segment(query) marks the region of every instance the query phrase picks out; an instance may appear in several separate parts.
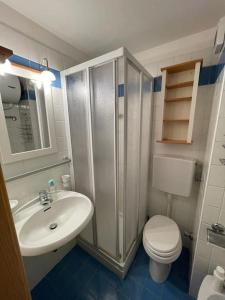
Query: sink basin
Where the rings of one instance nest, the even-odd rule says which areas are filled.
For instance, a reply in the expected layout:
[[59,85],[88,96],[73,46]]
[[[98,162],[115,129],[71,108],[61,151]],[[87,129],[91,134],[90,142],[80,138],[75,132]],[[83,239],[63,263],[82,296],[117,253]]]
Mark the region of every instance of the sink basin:
[[198,296],[197,300],[225,300],[225,290],[224,293],[220,293],[213,290],[213,281],[214,279],[212,275],[207,275],[204,279],[201,285]]
[[49,207],[43,206],[38,202],[18,212],[14,217],[15,221],[16,229],[22,256],[34,256],[43,254],[57,249],[76,237],[85,227],[91,219],[93,214],[93,205],[89,198],[79,193],[63,191],[58,193],[57,198]]

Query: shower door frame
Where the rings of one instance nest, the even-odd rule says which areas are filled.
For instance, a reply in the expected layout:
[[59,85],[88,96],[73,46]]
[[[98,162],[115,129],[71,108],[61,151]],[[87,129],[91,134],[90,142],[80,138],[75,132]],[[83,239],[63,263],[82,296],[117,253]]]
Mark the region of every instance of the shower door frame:
[[[113,76],[115,81],[115,114],[118,109],[118,92],[117,63],[117,59],[123,58],[124,68],[124,105],[124,146],[125,144],[124,153],[124,167],[123,206],[123,251],[122,256],[120,256],[119,243],[119,205],[117,197],[118,192],[116,195],[116,202],[117,234],[116,239],[117,257],[113,257],[98,247],[97,239],[97,235],[96,212],[94,212],[92,224],[93,232],[93,245],[84,240],[84,243],[86,243],[93,247],[109,259],[117,264],[121,263],[124,265],[128,256],[132,251],[138,238],[138,228],[139,224],[137,224],[137,229],[136,238],[127,252],[126,249],[125,241],[126,231],[126,218],[125,214],[126,206],[126,159],[127,121],[127,88],[125,83],[127,82],[127,65],[129,61],[140,71],[140,105],[141,105],[139,113],[141,114],[142,108],[142,79],[144,73],[151,81],[154,78],[144,68],[129,52],[126,48],[123,47],[116,50],[67,69],[61,72],[63,96],[64,111],[66,127],[66,133],[69,156],[71,159],[71,164],[70,169],[73,189],[75,189],[75,181],[74,170],[76,166],[73,161],[73,156],[71,140],[71,136],[67,95],[66,82],[66,76],[76,73],[80,71],[85,71],[86,75],[86,84],[88,92],[86,99],[88,107],[88,134],[91,141],[90,145],[89,154],[91,173],[91,179],[93,198],[93,204],[95,208],[95,183],[94,172],[93,149],[93,145],[92,141],[93,137],[92,127],[91,104],[91,86],[90,77],[91,69],[97,66],[103,65],[103,64],[114,61],[114,72]],[[116,189],[118,189],[117,179],[118,181],[118,155],[117,144],[114,148],[115,153],[114,154],[116,158],[115,164],[116,170]],[[115,140],[118,140],[117,123],[117,115],[115,115]],[[139,134],[140,134],[139,141],[141,138],[141,125],[140,123]],[[137,206],[137,214],[139,218],[139,205]],[[141,144],[139,150],[139,162],[140,160],[140,150]],[[139,165],[139,173],[140,171],[140,163]],[[83,239],[79,237],[82,241]]]

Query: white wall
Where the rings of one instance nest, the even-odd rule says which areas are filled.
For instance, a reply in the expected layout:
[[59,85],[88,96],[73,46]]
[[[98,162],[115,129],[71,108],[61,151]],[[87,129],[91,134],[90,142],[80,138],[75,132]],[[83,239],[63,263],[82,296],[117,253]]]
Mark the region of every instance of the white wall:
[[[213,64],[215,59],[212,55],[213,42],[215,30],[211,29],[206,31],[190,36],[138,53],[135,56],[154,77],[162,74],[159,68],[199,58],[203,58],[203,65],[209,65]],[[213,85],[198,87],[198,92],[193,137],[193,145],[168,145],[155,142],[159,139],[159,119],[160,106],[163,105],[160,98],[160,92],[154,92],[153,126],[152,147],[152,152],[159,154],[176,154],[183,155],[188,157],[195,158],[198,162],[203,163],[204,152],[205,150],[209,118],[211,109],[211,103],[213,92]],[[177,222],[182,232],[186,231],[193,232],[193,226],[199,188],[199,183],[194,182],[192,194],[189,198],[175,197],[173,204],[172,218]],[[167,201],[164,193],[150,187],[149,204],[149,217],[158,214],[166,214]],[[183,237],[183,244],[191,249],[190,240]]]
[[[51,34],[15,12],[4,6],[0,3],[0,16],[1,22],[6,22],[4,24],[0,23],[0,45],[12,49],[15,54],[39,63],[43,57],[47,57],[49,61],[49,66],[56,69],[61,70],[74,65],[78,61],[86,56],[61,41]],[[57,145],[57,153],[39,158],[27,160],[7,165],[3,165],[3,169],[5,178],[57,162],[62,160],[62,158],[68,155],[65,130],[65,125],[62,96],[62,90],[59,88],[52,88],[52,93],[55,121],[55,125]],[[50,178],[54,178],[57,182],[58,188],[61,188],[61,175],[69,173],[69,165],[64,165],[59,167],[53,168],[43,172],[7,183],[7,189],[10,199],[18,199],[20,206],[37,195],[40,190],[47,189],[47,183]],[[28,274],[28,280],[31,288],[46,275],[45,274],[73,247],[74,242],[66,246],[57,253],[51,253],[44,256],[29,258],[25,258],[25,263]],[[72,57],[71,53],[78,54],[77,60],[75,55]],[[25,31],[26,35],[19,32],[19,30]],[[27,36],[32,34],[32,39]],[[10,26],[5,24],[10,23]]]
[[[82,62],[87,59],[87,55],[57,37],[32,21],[6,5],[0,2],[0,24],[5,26],[1,28],[1,40],[6,42],[5,46],[17,52],[16,54],[29,58],[32,56],[32,59],[40,63],[40,59],[44,57],[48,57],[51,66],[55,63],[54,68],[61,70],[61,64],[63,64],[65,69],[66,65],[71,66],[71,60],[74,64]],[[13,38],[9,38],[8,35],[14,36]]]
[[190,293],[195,297],[197,296],[198,290],[203,279],[206,274],[211,274],[216,266],[219,265],[225,268],[225,249],[214,246],[207,242],[207,227],[210,227],[214,223],[218,222],[225,225],[225,167],[220,163],[219,158],[225,158],[225,150],[223,147],[225,140],[224,136],[225,130],[225,88],[224,84],[225,76],[225,71],[223,70],[217,80],[213,100],[213,105],[207,142],[207,147],[205,155],[203,175],[198,201],[198,206],[196,214],[196,220],[194,228],[194,242],[196,246],[194,254],[190,288]]

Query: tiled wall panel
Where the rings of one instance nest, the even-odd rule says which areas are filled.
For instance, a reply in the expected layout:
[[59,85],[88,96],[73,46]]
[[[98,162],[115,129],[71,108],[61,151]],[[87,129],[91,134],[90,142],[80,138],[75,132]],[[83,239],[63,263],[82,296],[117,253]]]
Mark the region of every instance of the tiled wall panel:
[[196,230],[195,241],[196,247],[194,255],[192,271],[191,277],[190,292],[193,296],[197,297],[198,290],[205,275],[212,274],[214,268],[218,265],[225,267],[225,249],[213,245],[207,242],[207,228],[211,226],[211,224],[218,222],[225,225],[225,165],[221,164],[219,158],[225,158],[225,149],[223,145],[225,141],[224,137],[225,133],[225,128],[224,109],[225,103],[224,74],[224,70],[223,70],[216,82],[213,100],[213,107],[212,111],[207,144],[203,174],[203,180],[201,184],[202,193],[200,193],[198,201],[202,203],[201,207],[196,216],[198,220],[197,224],[195,224],[195,232]]

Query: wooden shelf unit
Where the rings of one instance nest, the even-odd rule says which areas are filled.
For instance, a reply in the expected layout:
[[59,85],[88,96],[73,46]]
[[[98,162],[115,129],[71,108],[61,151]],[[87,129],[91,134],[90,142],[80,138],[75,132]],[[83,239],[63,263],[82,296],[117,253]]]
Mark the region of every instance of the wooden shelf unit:
[[192,142],[192,135],[194,123],[194,118],[196,102],[200,69],[202,62],[202,58],[197,60],[189,61],[184,63],[162,68],[161,67],[162,75],[162,86],[161,95],[163,103],[160,114],[161,122],[161,127],[159,140],[156,142],[167,144],[183,144],[190,145]]
[[192,97],[178,97],[176,98],[167,98],[166,97],[165,102],[170,103],[181,101],[191,101],[192,99]]
[[167,122],[189,122],[189,119],[165,119],[162,121]]
[[173,89],[182,88],[186,87],[193,86],[193,83],[195,82],[191,81],[184,81],[186,82],[181,82],[176,84],[170,85],[166,85],[166,88],[169,89]]
[[188,145],[192,143],[193,142],[188,142],[185,140],[174,140],[170,139],[172,140],[166,139],[162,140],[158,140],[157,142],[159,143],[170,144],[186,144]]

